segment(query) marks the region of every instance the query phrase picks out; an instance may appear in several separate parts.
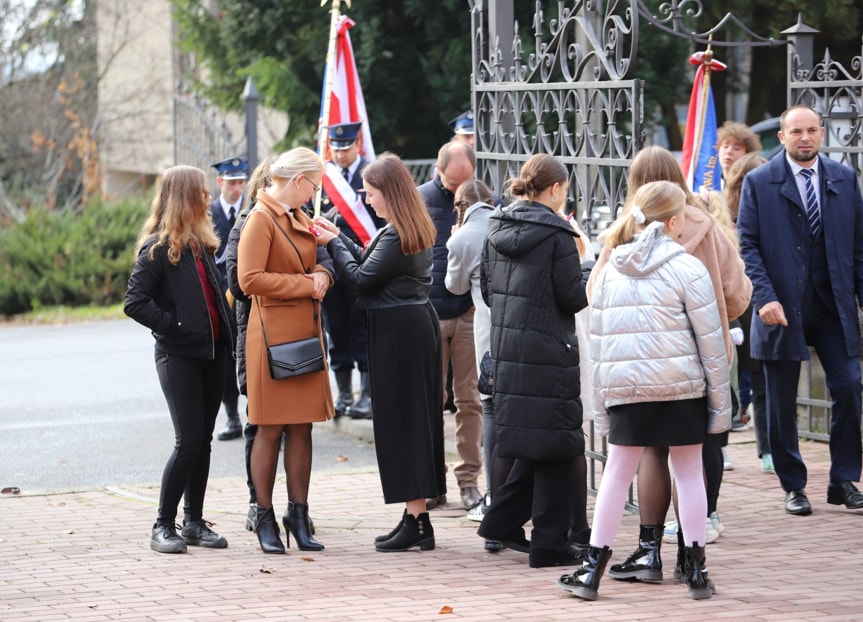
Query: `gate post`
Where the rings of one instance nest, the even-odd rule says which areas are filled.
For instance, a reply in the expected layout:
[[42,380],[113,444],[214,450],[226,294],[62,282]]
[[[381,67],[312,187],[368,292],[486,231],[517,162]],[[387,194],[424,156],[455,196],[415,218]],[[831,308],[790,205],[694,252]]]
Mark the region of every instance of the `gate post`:
[[257,119],[257,107],[260,97],[254,85],[252,78],[248,77],[246,81],[244,91],[241,97],[244,102],[245,108],[245,124],[247,155],[249,170],[254,170],[258,163]]
[[[798,22],[793,26],[780,32],[786,36],[790,44],[787,48],[787,101],[788,107],[798,104],[802,104],[807,102],[795,101],[793,83],[801,81],[809,80],[814,64],[814,37],[820,31],[802,23],[802,14],[798,14]],[[808,102],[809,106],[816,102]]]

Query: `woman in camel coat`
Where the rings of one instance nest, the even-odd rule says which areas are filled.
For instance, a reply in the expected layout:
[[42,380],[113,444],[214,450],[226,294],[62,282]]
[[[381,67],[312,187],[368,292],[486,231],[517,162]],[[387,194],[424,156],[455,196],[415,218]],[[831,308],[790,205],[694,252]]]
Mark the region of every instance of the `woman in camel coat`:
[[333,281],[332,274],[316,262],[317,248],[311,220],[300,208],[320,187],[324,164],[315,153],[305,148],[297,148],[282,154],[271,167],[272,186],[258,192],[256,208],[249,214],[238,245],[238,280],[242,289],[252,300],[246,335],[246,362],[249,423],[258,426],[251,456],[251,471],[258,502],[255,511],[254,529],[264,552],[283,553],[284,549],[275,520],[272,497],[281,438],[285,434],[284,462],[289,504],[282,520],[301,550],[319,550],[324,547],[312,537],[309,525],[307,501],[312,459],[312,422],[331,419],[334,413],[328,369],[276,381],[271,377],[262,327],[266,332],[266,342],[272,345],[317,336],[325,353],[319,303]]

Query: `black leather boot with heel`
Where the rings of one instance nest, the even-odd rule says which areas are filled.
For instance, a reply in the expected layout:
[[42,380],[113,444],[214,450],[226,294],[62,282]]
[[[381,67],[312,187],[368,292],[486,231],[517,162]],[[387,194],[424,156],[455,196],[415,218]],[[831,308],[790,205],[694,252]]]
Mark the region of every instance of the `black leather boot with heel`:
[[587,559],[582,563],[582,568],[569,575],[562,575],[558,581],[558,586],[580,598],[593,601],[597,599],[600,581],[606,566],[612,555],[612,550],[606,546],[602,548],[590,546],[587,552]]
[[662,564],[660,554],[664,525],[640,525],[639,546],[623,563],[612,565],[609,570],[609,577],[620,580],[632,580],[650,582],[662,582]]
[[391,538],[375,543],[376,550],[382,552],[391,552],[406,551],[417,546],[423,551],[435,549],[435,543],[434,532],[427,511],[416,517],[406,512],[403,518],[402,526]]
[[272,507],[264,508],[254,503],[254,509],[253,530],[257,536],[263,553],[285,554],[285,547],[280,538],[278,524]]
[[325,549],[324,545],[317,541],[313,536],[313,532],[308,512],[308,505],[304,503],[289,502],[287,511],[283,517],[283,521],[286,531],[293,536],[299,549],[305,551],[319,551]]

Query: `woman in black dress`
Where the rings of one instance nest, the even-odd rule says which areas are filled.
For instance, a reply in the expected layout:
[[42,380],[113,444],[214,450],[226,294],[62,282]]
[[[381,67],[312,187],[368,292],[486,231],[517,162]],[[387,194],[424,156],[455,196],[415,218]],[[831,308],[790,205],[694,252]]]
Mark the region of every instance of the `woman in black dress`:
[[435,466],[444,464],[442,439],[435,429],[442,391],[441,368],[441,338],[437,316],[429,300],[435,228],[405,164],[395,155],[383,154],[362,171],[367,201],[387,223],[363,250],[325,219],[317,219],[319,244],[325,245],[333,259],[340,278],[356,290],[359,306],[365,313],[371,392],[375,410],[373,422],[375,443],[385,503],[405,503],[406,508],[401,521],[389,534],[375,538],[376,549],[381,552],[402,551],[418,546],[425,551],[435,547],[434,533],[425,506],[425,498],[435,498],[446,493],[445,472]]

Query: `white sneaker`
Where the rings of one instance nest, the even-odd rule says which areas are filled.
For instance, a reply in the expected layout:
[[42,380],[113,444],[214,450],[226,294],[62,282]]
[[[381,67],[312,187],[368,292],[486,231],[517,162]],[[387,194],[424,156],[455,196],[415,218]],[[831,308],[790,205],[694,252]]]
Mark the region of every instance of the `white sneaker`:
[[663,541],[670,543],[677,543],[677,538],[678,524],[676,521],[672,521],[667,523],[663,533]]
[[715,542],[719,537],[719,533],[712,522],[711,518],[706,518],[706,532],[705,543],[708,544]]
[[[705,543],[708,544],[713,542],[718,539],[724,529],[719,520],[718,514],[714,512],[718,526],[713,522],[712,517],[706,519],[706,538]],[[671,522],[667,524],[663,534],[663,541],[669,543],[677,543],[678,522]]]
[[467,511],[467,519],[476,522],[482,522],[485,515],[488,510],[490,502],[490,497],[487,493],[484,498],[483,501]]
[[724,449],[722,449],[723,461],[723,467],[725,471],[729,471],[734,470],[734,466],[728,457]]
[[723,533],[725,528],[721,521],[718,511],[715,511],[709,515],[709,519],[713,527],[720,536]]

